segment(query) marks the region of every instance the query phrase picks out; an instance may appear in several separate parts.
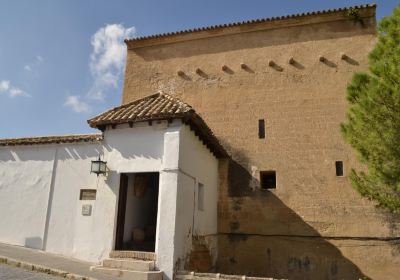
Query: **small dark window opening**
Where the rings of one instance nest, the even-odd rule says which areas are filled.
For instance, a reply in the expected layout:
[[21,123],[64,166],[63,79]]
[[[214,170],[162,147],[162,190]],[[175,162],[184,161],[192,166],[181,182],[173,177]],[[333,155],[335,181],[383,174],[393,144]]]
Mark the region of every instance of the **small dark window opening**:
[[260,119],[259,122],[259,139],[264,139],[265,137],[265,123],[264,119]]
[[276,187],[276,172],[274,171],[261,171],[260,174],[260,178],[261,188],[264,189],[275,189]]
[[344,175],[343,166],[343,162],[341,161],[337,161],[335,162],[336,172],[336,176],[342,176]]
[[198,185],[198,210],[203,211],[204,209],[204,185],[200,183]]

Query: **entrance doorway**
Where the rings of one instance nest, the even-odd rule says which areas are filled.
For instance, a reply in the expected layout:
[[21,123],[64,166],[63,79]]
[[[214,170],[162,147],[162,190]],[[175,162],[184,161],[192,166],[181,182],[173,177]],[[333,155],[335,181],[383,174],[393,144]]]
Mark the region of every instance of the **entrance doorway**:
[[136,251],[155,252],[156,231],[158,204],[159,182],[159,172],[153,172],[151,173],[127,173],[121,174],[118,208],[115,250],[129,250]]

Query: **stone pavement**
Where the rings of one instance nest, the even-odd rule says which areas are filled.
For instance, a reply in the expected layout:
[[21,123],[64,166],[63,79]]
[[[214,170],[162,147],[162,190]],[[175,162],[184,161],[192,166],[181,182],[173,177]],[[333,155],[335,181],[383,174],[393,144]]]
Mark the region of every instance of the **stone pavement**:
[[33,271],[29,271],[21,268],[17,268],[9,265],[4,264],[0,264],[0,279],[3,280],[60,280],[64,279],[57,276],[49,275],[47,275],[42,273],[38,273]]
[[[49,253],[38,250],[30,249],[24,247],[16,246],[0,243],[0,259],[3,263],[5,262],[14,266],[20,266],[31,271],[36,265],[38,270],[53,274],[57,274],[70,279],[83,279],[78,276],[82,276],[87,279],[94,280],[94,279],[101,280],[119,280],[121,279],[100,273],[90,271],[90,267],[96,264],[87,262],[86,262]],[[41,279],[47,279],[46,277]]]

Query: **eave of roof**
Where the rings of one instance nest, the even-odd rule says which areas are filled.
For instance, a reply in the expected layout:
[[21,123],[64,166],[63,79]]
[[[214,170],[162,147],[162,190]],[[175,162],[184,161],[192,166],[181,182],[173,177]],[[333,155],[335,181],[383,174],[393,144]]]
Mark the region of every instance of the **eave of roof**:
[[93,128],[97,128],[103,131],[109,126],[114,127],[121,124],[129,124],[132,128],[134,123],[159,120],[170,120],[179,119],[185,124],[187,124],[214,155],[219,158],[224,157],[228,157],[228,154],[211,130],[204,121],[194,110],[191,106],[170,95],[159,92],[155,94],[151,95],[111,109],[88,120],[88,124]]
[[102,134],[96,133],[98,134],[83,134],[71,135],[49,136],[34,137],[14,138],[8,138],[0,139],[0,146],[12,146],[29,145],[58,144],[69,143],[92,142],[100,142],[103,138]]
[[[336,21],[338,20],[349,19],[349,16],[344,13],[355,9],[361,11],[360,18],[375,16],[376,3],[362,5],[354,6],[310,12],[286,15],[282,16],[266,18],[245,21],[197,28],[165,33],[151,35],[128,39],[124,40],[130,50],[139,47],[183,41],[187,40],[200,39],[206,37],[219,36],[244,32],[243,27],[246,26],[253,26],[265,23],[270,24],[277,24],[282,23],[282,25],[274,25],[270,28],[285,27],[323,22]],[[222,30],[227,31],[228,29],[232,29],[232,33],[229,32],[225,32],[218,34],[214,31]],[[317,20],[310,20],[313,16]],[[249,31],[258,31],[254,28]],[[325,16],[323,17],[316,18],[316,16]],[[308,22],[302,21],[304,19],[308,20]],[[186,37],[189,35],[194,35],[191,37]],[[235,28],[240,26],[240,29]],[[264,27],[263,29],[269,29]],[[200,34],[206,34],[203,36]]]

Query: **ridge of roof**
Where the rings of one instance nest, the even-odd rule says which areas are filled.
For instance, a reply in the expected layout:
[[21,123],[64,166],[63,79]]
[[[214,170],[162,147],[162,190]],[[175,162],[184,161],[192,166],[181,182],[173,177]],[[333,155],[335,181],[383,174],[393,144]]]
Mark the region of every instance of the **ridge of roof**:
[[208,31],[226,28],[229,27],[234,27],[265,22],[271,22],[283,20],[288,19],[296,19],[310,16],[331,14],[343,11],[349,11],[353,9],[361,9],[376,8],[375,2],[370,4],[358,5],[324,10],[292,14],[281,16],[272,17],[255,19],[223,24],[220,24],[202,27],[182,30],[178,31],[161,33],[157,34],[142,36],[134,38],[128,38],[124,40],[126,44],[153,39],[169,37],[204,31]]
[[177,98],[166,93],[158,92],[158,93],[147,96],[108,110],[92,118],[87,121],[90,126],[104,131],[109,124],[114,128],[116,125],[128,123],[132,128],[133,123],[157,120],[166,120],[181,119],[183,123],[189,125],[194,132],[205,144],[217,157],[227,157],[228,154],[212,131],[203,120],[195,111],[191,106]]
[[40,136],[28,137],[8,138],[4,138],[0,139],[0,146],[13,146],[26,145],[49,144],[71,143],[82,142],[97,142],[102,140],[103,138],[102,134],[98,133],[93,134],[78,134],[62,135]]

